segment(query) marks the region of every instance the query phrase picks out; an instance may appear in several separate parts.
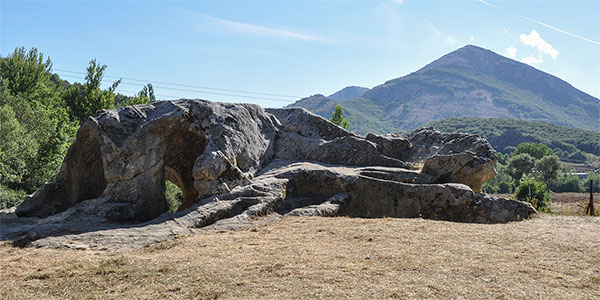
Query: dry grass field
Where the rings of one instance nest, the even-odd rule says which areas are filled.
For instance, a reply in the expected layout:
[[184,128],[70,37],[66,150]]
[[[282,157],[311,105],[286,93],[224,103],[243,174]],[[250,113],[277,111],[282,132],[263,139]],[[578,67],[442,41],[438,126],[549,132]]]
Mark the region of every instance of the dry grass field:
[[[589,201],[589,193],[558,193],[552,195],[552,201],[551,210],[558,213],[566,215],[584,215],[587,205]],[[596,193],[594,195],[594,204],[597,215],[600,214],[600,194]]]
[[569,216],[544,215],[527,221],[493,225],[456,223],[418,219],[300,218],[290,218],[240,231],[218,231],[186,236],[140,249],[123,251],[94,251],[14,248],[6,244],[0,247],[0,299],[338,299],[342,298],[359,299],[600,299],[600,218]]

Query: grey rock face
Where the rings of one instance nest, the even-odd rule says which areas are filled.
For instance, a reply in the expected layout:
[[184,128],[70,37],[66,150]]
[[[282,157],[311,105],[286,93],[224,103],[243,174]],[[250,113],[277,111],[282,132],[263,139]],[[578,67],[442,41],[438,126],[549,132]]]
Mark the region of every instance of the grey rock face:
[[413,147],[409,159],[413,161],[424,161],[422,172],[433,176],[437,183],[459,182],[468,185],[476,192],[480,192],[482,184],[495,176],[497,172],[495,168],[497,160],[496,153],[488,142],[488,141],[476,135],[462,134],[444,134],[432,128],[422,128],[417,130],[408,138]]
[[[523,219],[536,212],[528,203],[478,194],[481,183],[495,175],[496,154],[486,141],[476,136],[443,134],[429,129],[419,130],[406,139],[390,136],[369,135],[365,138],[353,134],[303,109],[263,109],[256,105],[215,103],[197,100],[180,100],[128,107],[117,111],[103,111],[85,122],[79,130],[56,179],[31,195],[13,212],[0,213],[0,239],[9,239],[20,245],[61,247],[108,248],[138,246],[209,228],[240,228],[257,221],[286,216],[304,215],[370,217],[420,217],[452,221],[496,223]],[[178,213],[169,213],[164,195],[166,179],[181,188],[184,200]],[[414,170],[420,164],[423,170]]]

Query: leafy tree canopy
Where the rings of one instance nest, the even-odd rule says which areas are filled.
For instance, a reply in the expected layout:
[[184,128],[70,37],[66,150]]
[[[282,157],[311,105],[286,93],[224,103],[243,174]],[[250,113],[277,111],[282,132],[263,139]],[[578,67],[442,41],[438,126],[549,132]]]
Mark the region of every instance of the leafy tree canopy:
[[110,109],[115,107],[115,91],[122,79],[115,81],[106,91],[100,88],[104,73],[107,66],[98,64],[95,59],[92,59],[87,69],[86,81],[83,85],[79,84],[72,85],[68,90],[65,96],[66,105],[68,106],[72,119],[77,121],[81,124],[88,118],[86,117],[93,115],[97,110]]
[[25,93],[30,93],[46,83],[49,80],[52,64],[49,58],[44,61],[43,53],[38,52],[37,48],[26,51],[24,47],[20,47],[15,49],[12,54],[0,60],[0,80],[6,80],[4,87],[8,93],[15,95]]
[[524,142],[526,143],[520,143],[514,151],[513,150],[512,156],[514,157],[520,154],[528,153],[532,157],[536,159],[540,159],[545,156],[549,156],[555,153],[547,146],[543,144],[531,143]]
[[344,117],[343,107],[340,105],[336,105],[335,109],[330,120],[333,123],[344,128],[344,129],[349,130],[350,125],[348,120]]
[[559,158],[555,155],[551,155],[549,156],[545,156],[536,161],[533,169],[534,173],[538,174],[542,181],[547,182],[552,179],[556,179],[558,175],[558,172],[561,166]]
[[13,53],[6,57],[0,57],[1,74],[0,83],[0,181],[3,193],[0,198],[9,195],[21,194],[21,192],[8,192],[9,188],[15,191],[32,192],[45,182],[51,180],[58,170],[68,147],[71,142],[77,125],[70,121],[62,96],[64,89],[58,76],[52,77],[50,72],[52,63],[49,59],[44,60],[43,55],[34,48],[28,51],[18,47]]
[[535,164],[535,158],[527,153],[523,153],[512,157],[508,162],[507,173],[512,177],[515,182],[519,182],[523,175],[529,174],[533,168]]

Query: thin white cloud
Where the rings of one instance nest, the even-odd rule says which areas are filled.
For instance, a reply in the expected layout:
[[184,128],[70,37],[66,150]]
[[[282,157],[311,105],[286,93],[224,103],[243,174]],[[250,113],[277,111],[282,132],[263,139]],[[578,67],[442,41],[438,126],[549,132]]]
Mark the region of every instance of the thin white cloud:
[[317,36],[293,31],[285,29],[264,26],[233,21],[220,18],[200,13],[195,13],[194,11],[193,15],[210,26],[235,32],[238,32],[253,35],[273,38],[282,39],[309,41],[330,43],[330,40]]
[[514,47],[510,47],[504,50],[506,51],[508,57],[512,59],[515,59],[516,57],[517,49]]
[[562,33],[591,43],[600,45],[600,42],[589,39],[572,33],[563,30],[553,26],[544,23],[531,18],[524,16],[520,16],[523,18],[530,21],[546,27]]
[[509,31],[506,29],[508,28],[504,28],[504,33],[505,31],[506,36],[510,37]]
[[560,52],[551,45],[541,38],[538,32],[533,29],[529,35],[523,34],[519,35],[521,42],[524,44],[535,48],[542,53],[549,55],[555,60],[559,53]]
[[404,4],[404,0],[392,0],[392,3],[399,4]]
[[429,29],[433,35],[434,39],[442,42],[447,45],[452,45],[456,44],[456,38],[453,36],[443,34],[432,22],[429,22],[428,25]]
[[398,34],[399,31],[403,29],[405,21],[404,13],[398,3],[393,2],[385,2],[375,6],[373,12],[376,18],[380,24],[384,26],[387,34]]
[[482,0],[475,0],[477,1],[488,6],[493,7],[498,9],[502,9],[501,8],[497,6]]
[[526,64],[532,65],[535,64],[539,64],[543,62],[542,56],[540,55],[539,55],[536,57],[532,55],[531,55],[521,59],[522,62]]
[[537,24],[548,28],[567,35],[586,41],[595,44],[600,45],[600,41],[595,41],[584,37],[567,31],[561,29],[547,24],[537,20],[528,17],[523,15],[519,15],[506,10],[500,7],[490,3],[483,0],[474,0],[488,6],[498,9],[521,18]]

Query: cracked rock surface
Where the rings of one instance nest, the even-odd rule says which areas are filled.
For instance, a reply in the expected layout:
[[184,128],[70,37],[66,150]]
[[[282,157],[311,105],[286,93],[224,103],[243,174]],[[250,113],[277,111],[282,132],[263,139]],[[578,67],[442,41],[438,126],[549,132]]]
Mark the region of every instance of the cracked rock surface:
[[[288,216],[326,216],[426,218],[462,222],[497,223],[521,220],[537,212],[528,203],[480,194],[481,184],[495,176],[496,154],[487,141],[475,135],[459,134],[443,134],[430,128],[419,129],[405,139],[390,135],[357,136],[304,109],[263,109],[257,105],[220,103],[198,100],[179,100],[132,106],[118,110],[102,111],[89,119],[81,126],[55,180],[29,196],[18,207],[0,212],[0,240],[11,240],[18,246],[86,248],[104,249],[137,247],[166,240],[178,235],[213,229],[235,229]],[[166,179],[180,187],[184,199],[178,212],[169,212],[164,193]]]

